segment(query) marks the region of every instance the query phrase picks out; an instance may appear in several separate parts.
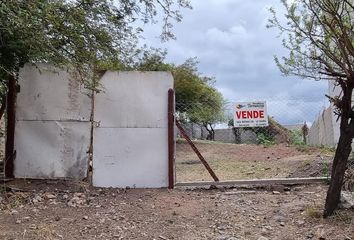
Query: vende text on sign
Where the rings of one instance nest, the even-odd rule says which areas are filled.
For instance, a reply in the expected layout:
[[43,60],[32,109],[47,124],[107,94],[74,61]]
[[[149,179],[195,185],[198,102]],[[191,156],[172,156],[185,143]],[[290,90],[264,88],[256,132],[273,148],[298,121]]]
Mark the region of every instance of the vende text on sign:
[[257,102],[241,102],[235,103],[234,108],[234,127],[263,127],[268,126],[268,118],[267,113],[266,102],[264,101],[259,101]]

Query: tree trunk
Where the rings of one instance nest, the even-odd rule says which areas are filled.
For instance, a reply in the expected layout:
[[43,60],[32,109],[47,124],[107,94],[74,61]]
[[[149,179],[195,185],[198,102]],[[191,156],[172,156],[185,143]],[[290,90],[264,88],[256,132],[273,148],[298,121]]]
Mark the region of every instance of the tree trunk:
[[241,143],[240,132],[238,128],[234,127],[232,129],[235,139],[235,143],[237,144]]
[[211,124],[208,125],[210,125],[211,133],[211,140],[214,141],[215,139],[215,132]]
[[325,206],[324,217],[327,217],[333,214],[334,210],[337,208],[340,201],[341,190],[343,182],[345,172],[348,159],[352,149],[351,146],[352,141],[352,137],[348,134],[341,134],[337,147],[333,163],[330,185],[327,194]]
[[[215,137],[215,132],[211,125],[211,124],[205,124],[204,125],[205,128],[208,132],[208,134],[206,139],[212,141],[214,141]],[[210,126],[210,128],[209,130],[208,125]]]
[[301,127],[303,138],[304,145],[305,144],[307,144],[307,140],[308,130],[309,130],[305,121],[304,124],[302,128]]
[[324,213],[324,217],[327,217],[333,214],[334,210],[337,208],[340,201],[341,194],[341,190],[348,160],[350,154],[352,149],[351,147],[353,136],[354,124],[353,120],[350,120],[352,116],[352,108],[351,110],[353,86],[346,86],[343,90],[342,107],[341,112],[340,135],[335,154],[331,174],[331,179],[327,194]]

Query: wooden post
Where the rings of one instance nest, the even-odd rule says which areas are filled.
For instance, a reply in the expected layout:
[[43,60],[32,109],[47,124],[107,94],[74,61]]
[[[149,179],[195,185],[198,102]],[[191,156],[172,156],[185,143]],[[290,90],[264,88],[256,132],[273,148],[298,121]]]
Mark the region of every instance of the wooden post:
[[5,177],[9,178],[13,178],[14,176],[14,159],[16,155],[14,151],[14,142],[15,128],[16,114],[15,107],[17,91],[16,86],[16,80],[14,76],[10,76],[9,79],[8,85],[7,104],[7,120],[6,135],[5,158],[4,164],[5,166]]
[[178,120],[176,120],[176,125],[179,130],[181,134],[189,144],[194,151],[197,155],[214,180],[215,182],[219,182],[219,180],[218,178],[207,162],[197,148],[191,140],[188,135],[180,124]]
[[174,102],[174,91],[173,89],[169,89],[168,94],[168,188],[173,190],[174,186],[174,176],[175,155],[175,137],[174,128],[175,120],[174,113],[175,109]]

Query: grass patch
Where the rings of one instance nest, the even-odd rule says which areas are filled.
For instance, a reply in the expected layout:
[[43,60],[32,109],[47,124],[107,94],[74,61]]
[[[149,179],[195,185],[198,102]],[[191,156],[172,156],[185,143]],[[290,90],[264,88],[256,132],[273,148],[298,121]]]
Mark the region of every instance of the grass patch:
[[310,152],[310,148],[304,141],[303,136],[301,130],[292,130],[290,133],[290,145],[296,147],[297,150],[301,152],[308,153]]
[[305,216],[306,216],[310,218],[315,218],[317,219],[322,218],[322,211],[320,211],[320,210],[313,207],[307,207],[304,211]]
[[320,150],[320,154],[323,155],[330,156],[334,156],[335,152],[336,149],[334,148],[327,147],[321,146]]

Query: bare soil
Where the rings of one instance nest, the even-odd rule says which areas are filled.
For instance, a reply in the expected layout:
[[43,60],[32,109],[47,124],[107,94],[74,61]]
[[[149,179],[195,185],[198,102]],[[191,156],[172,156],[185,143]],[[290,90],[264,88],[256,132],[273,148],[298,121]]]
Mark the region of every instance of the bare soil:
[[323,202],[327,186],[323,185],[296,186],[277,192],[255,189],[172,190],[160,189],[155,190],[131,189],[104,189],[88,187],[87,183],[58,181],[33,181],[18,180],[3,185],[0,195],[0,239],[112,239],[184,239],[188,240],[201,239],[255,240],[278,239],[285,240],[308,239],[322,239],[335,240],[354,239],[353,211],[338,211],[335,216],[328,219],[321,219]]
[[[195,141],[196,146],[212,168],[220,180],[252,179],[271,178],[300,177],[319,177],[328,175],[328,169],[333,153],[327,149],[311,148],[302,149],[298,147],[282,144],[266,147],[262,145],[248,144],[240,144],[212,143],[204,141]],[[201,163],[197,156],[185,141],[178,141],[176,148],[176,170],[178,182],[195,181],[208,181],[212,180],[209,174]]]

